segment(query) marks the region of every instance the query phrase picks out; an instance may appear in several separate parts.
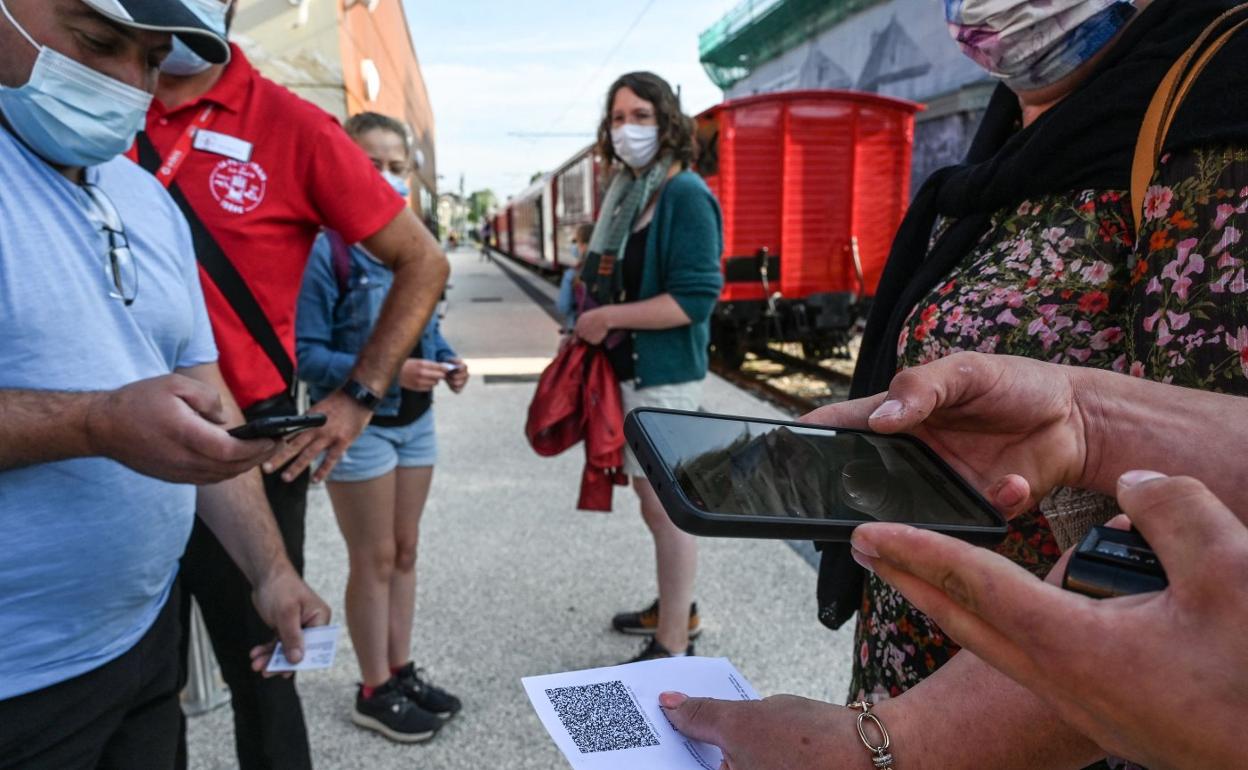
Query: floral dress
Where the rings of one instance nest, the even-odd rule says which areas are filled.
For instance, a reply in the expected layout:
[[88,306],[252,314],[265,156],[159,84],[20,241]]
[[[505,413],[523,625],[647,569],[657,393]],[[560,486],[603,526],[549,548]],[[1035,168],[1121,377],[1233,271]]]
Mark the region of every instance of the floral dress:
[[[1146,195],[1140,242],[1133,238],[1129,195],[1118,191],[1089,191],[1038,198],[997,214],[979,245],[909,316],[898,343],[899,365],[910,368],[961,351],[1019,355],[1055,363],[1102,368],[1193,388],[1248,395],[1248,189],[1248,149],[1218,148],[1166,156]],[[950,659],[958,647],[904,598],[874,576],[869,576],[856,634],[852,699],[894,697],[925,678]],[[1061,554],[1044,517],[1038,512],[1015,519],[999,552],[1038,575],[1046,574]]]

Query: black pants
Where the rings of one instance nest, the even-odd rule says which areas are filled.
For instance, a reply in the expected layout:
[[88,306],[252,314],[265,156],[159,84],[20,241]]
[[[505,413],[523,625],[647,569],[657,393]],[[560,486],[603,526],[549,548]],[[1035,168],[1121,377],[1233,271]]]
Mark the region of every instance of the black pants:
[[179,721],[177,642],[179,637],[177,586],[149,631],[127,653],[97,669],[61,683],[0,702],[0,768],[7,770],[96,770],[162,769],[174,767]]
[[[189,629],[190,597],[194,597],[200,608],[224,678],[231,692],[239,770],[305,770],[312,767],[304,717],[294,678],[265,678],[251,670],[249,649],[274,639],[274,631],[261,620],[252,601],[252,587],[211,531],[197,518],[182,564],[181,580],[184,590],[182,611],[183,627]],[[307,471],[292,483],[284,483],[278,474],[265,475],[264,481],[267,498],[273,511],[288,554],[296,569],[302,574],[306,499],[309,476]],[[293,401],[247,413],[248,418],[296,413]],[[180,654],[181,682],[186,683],[189,633],[183,635]],[[187,767],[184,719],[178,749],[178,769]]]

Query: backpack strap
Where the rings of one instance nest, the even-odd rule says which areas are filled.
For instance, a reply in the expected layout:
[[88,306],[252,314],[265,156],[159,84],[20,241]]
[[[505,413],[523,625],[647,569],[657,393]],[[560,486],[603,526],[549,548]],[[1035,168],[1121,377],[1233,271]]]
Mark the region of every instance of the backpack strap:
[[1224,13],[1209,25],[1189,48],[1174,64],[1160,83],[1143,121],[1136,146],[1131,179],[1131,204],[1137,236],[1143,223],[1143,208],[1148,186],[1156,172],[1168,132],[1184,100],[1209,63],[1235,35],[1248,26],[1248,15],[1219,34],[1218,30],[1225,24],[1248,11],[1248,4],[1242,4]]
[[[168,191],[189,223],[196,258],[199,264],[215,284],[250,334],[276,369],[285,384],[287,392],[293,395],[296,387],[295,365],[269,319],[243,278],[188,201],[175,180],[168,185]],[[139,165],[153,174],[161,167],[162,161],[156,148],[145,132],[140,132],[136,139]]]
[[344,297],[349,287],[351,269],[351,258],[348,245],[340,233],[333,229],[325,228],[324,232],[330,245],[332,266],[338,289],[339,297]]

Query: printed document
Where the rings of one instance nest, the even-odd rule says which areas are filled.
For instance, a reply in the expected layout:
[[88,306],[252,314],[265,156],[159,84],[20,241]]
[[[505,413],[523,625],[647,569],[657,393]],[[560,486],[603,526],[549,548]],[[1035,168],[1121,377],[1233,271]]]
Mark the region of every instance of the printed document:
[[541,721],[575,770],[720,770],[722,755],[718,748],[685,738],[673,728],[658,703],[659,693],[676,690],[690,696],[740,701],[760,699],[752,687],[726,658],[681,657],[656,660],[599,669],[524,678],[523,685]]

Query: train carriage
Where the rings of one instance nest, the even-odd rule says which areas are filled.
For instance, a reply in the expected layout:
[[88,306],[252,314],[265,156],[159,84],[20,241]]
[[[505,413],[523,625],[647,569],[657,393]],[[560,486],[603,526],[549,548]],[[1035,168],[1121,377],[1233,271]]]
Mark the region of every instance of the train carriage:
[[601,176],[601,162],[592,146],[585,148],[553,172],[544,176],[509,200],[497,218],[495,249],[542,270],[559,271],[574,264],[571,255],[571,243],[577,227],[596,220],[602,195]]
[[711,327],[716,353],[731,366],[739,365],[746,351],[772,341],[801,342],[808,358],[822,358],[844,352],[853,326],[864,314],[880,278],[892,239],[908,204],[916,103],[871,94],[827,90],[783,92],[727,101],[696,117],[701,154],[697,167],[720,202],[724,217],[725,252],[722,259],[726,284]]
[[571,247],[576,229],[583,224],[592,224],[596,221],[603,193],[602,178],[602,163],[593,145],[585,148],[553,173],[552,194],[555,200],[554,215],[554,228],[555,234],[551,259],[553,266],[560,268],[572,266]]
[[550,175],[545,175],[509,201],[511,247],[508,253],[516,258],[540,267],[555,267],[550,259],[553,223],[553,213]]

